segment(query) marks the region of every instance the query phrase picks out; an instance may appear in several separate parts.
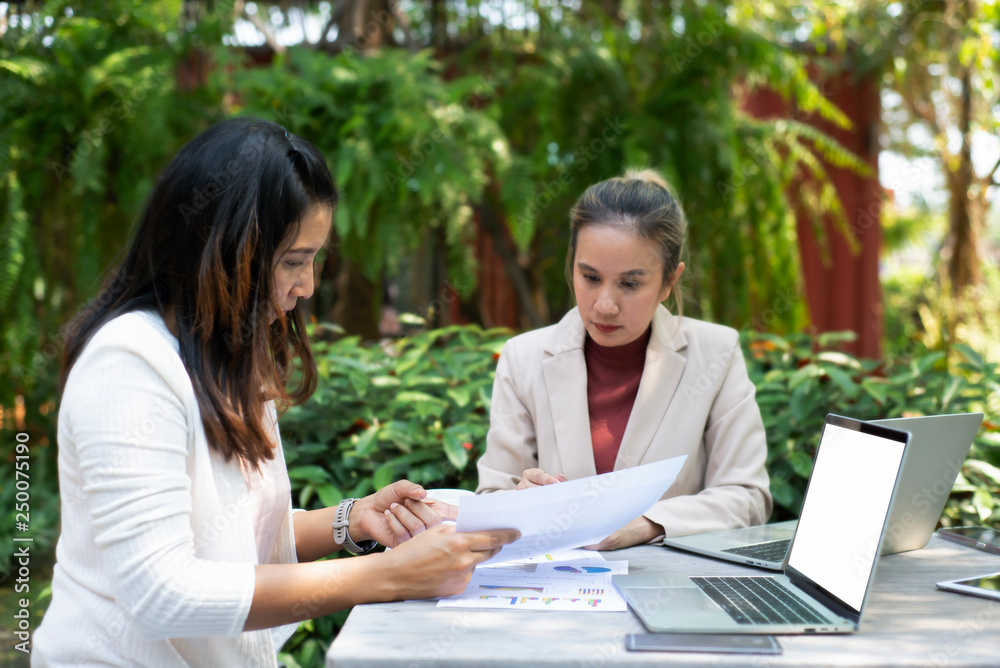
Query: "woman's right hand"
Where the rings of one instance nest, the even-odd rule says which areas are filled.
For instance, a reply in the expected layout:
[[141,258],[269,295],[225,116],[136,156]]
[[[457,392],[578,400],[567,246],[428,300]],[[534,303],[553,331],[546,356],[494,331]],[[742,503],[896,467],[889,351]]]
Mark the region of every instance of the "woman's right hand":
[[513,542],[520,538],[520,532],[514,529],[504,529],[474,532],[456,532],[453,525],[438,525],[415,536],[392,550],[376,556],[384,560],[382,584],[388,588],[386,600],[402,600],[448,596],[461,593],[467,586],[475,566],[497,554],[503,545]]
[[517,490],[563,482],[567,482],[568,478],[561,474],[551,475],[538,468],[525,469],[521,478],[516,487]]

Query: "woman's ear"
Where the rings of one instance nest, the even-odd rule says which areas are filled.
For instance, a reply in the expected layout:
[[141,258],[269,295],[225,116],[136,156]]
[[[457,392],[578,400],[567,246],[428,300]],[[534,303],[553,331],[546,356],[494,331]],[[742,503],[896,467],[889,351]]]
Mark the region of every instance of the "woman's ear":
[[669,281],[664,284],[661,289],[661,295],[660,302],[664,302],[669,296],[673,286],[674,286],[684,272],[685,266],[685,262],[679,262],[677,267],[670,277]]

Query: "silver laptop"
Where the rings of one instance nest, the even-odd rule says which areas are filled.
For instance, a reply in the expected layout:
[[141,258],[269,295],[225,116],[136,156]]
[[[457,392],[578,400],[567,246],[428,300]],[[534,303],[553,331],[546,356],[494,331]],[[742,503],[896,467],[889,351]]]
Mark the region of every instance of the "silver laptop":
[[[983,419],[983,413],[956,414],[875,420],[870,422],[912,433],[909,451],[896,493],[881,554],[889,554],[923,548],[930,539],[959,472]],[[785,522],[671,538],[662,541],[666,545],[704,555],[778,571],[783,569],[789,545],[797,524],[795,520]]]
[[650,632],[733,633],[841,633],[857,631],[869,591],[880,548],[888,528],[889,512],[910,436],[908,432],[829,414],[824,426],[797,527],[783,574],[681,576],[658,573],[613,576],[613,581]]

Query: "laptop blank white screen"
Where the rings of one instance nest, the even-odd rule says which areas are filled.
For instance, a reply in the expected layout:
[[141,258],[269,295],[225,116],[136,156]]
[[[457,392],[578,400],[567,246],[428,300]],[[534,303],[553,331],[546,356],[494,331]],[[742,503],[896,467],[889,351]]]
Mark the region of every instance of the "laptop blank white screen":
[[828,423],[825,427],[787,563],[859,613],[862,606],[904,451],[904,443]]

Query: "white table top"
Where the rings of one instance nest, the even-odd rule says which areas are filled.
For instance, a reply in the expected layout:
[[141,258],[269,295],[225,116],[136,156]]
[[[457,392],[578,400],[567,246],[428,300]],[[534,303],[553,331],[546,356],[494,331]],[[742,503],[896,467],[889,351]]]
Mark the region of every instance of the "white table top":
[[[1000,666],[1000,602],[938,590],[934,582],[1000,571],[1000,557],[940,539],[935,534],[925,549],[880,558],[875,579],[858,634],[842,635],[778,636],[784,652],[779,656],[627,651],[624,647],[624,635],[646,631],[634,613],[440,609],[430,600],[365,605],[355,607],[326,655],[326,666],[336,668],[455,666],[486,666],[602,667],[661,664],[713,666]],[[610,560],[628,559],[630,573],[658,571],[689,575],[761,573],[766,571],[661,547],[641,546],[603,554]]]

